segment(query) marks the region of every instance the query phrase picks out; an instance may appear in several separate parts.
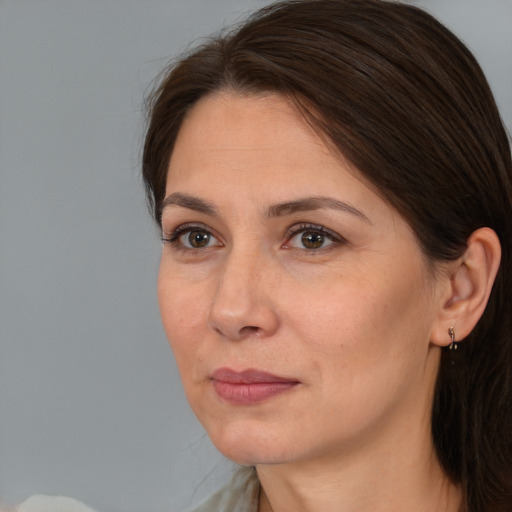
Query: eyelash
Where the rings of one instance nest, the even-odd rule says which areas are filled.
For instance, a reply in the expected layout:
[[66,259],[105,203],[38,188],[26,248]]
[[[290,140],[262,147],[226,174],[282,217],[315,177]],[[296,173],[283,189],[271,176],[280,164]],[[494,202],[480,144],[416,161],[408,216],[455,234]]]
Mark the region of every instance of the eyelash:
[[184,246],[180,241],[181,237],[186,234],[195,231],[204,233],[214,237],[214,238],[219,239],[212,232],[209,228],[201,224],[193,224],[187,223],[179,226],[167,236],[165,235],[161,237],[162,243],[167,244],[178,250],[189,251],[195,251],[204,250],[207,248],[193,248]]
[[[286,249],[292,249],[310,252],[317,252],[328,249],[332,245],[341,245],[346,243],[346,239],[322,226],[306,223],[292,226],[286,233],[285,238],[286,242],[281,246]],[[170,245],[176,250],[189,251],[203,251],[209,248],[209,246],[201,248],[194,248],[185,246],[179,239],[184,235],[196,231],[204,233],[218,240],[218,237],[208,228],[201,224],[193,224],[187,223],[179,226],[167,236],[161,236],[162,243]],[[316,248],[311,248],[287,246],[293,239],[299,235],[305,233],[310,233],[319,235],[330,241],[329,245]]]
[[[310,252],[317,252],[327,250],[333,245],[342,245],[347,241],[342,237],[334,232],[320,225],[316,225],[308,223],[304,223],[294,226],[288,230],[285,237],[286,241],[283,247],[290,249],[295,249]],[[319,235],[330,241],[329,245],[318,248],[309,248],[285,247],[291,240],[300,235],[308,233]]]

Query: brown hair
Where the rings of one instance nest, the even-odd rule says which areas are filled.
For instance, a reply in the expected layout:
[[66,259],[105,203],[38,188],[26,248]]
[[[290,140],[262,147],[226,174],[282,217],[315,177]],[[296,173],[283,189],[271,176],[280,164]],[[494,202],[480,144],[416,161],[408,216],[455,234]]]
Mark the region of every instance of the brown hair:
[[447,475],[462,486],[467,512],[510,512],[512,506],[512,168],[509,142],[487,81],[472,54],[457,38],[430,15],[415,7],[381,0],[291,0],[261,9],[236,31],[212,40],[172,65],[150,99],[148,127],[143,156],[143,172],[150,208],[159,223],[167,170],[176,137],[186,113],[202,97],[214,91],[229,89],[248,94],[275,92],[291,98],[308,121],[352,163],[381,196],[394,206],[411,225],[422,249],[431,262],[454,259],[464,252],[469,235],[484,225],[496,231],[502,245],[502,261],[487,309],[480,321],[454,356],[443,351],[432,415],[432,432],[438,456]]

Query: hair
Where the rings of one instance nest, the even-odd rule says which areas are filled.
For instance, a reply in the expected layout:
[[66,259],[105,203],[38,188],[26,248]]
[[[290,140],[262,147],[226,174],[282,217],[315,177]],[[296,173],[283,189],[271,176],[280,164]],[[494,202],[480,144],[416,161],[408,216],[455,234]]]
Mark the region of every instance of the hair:
[[382,0],[291,0],[264,7],[233,32],[223,34],[187,54],[168,69],[148,102],[148,126],[142,164],[148,204],[159,225],[169,160],[184,117],[200,98],[220,90],[252,95],[273,92],[290,98],[309,124],[354,165],[362,177],[408,221],[429,263],[456,259],[464,253],[469,235],[480,227],[490,227],[498,234],[502,247],[502,260],[490,299],[482,318],[457,352],[443,350],[436,386],[432,416],[432,436],[440,463],[451,480],[462,487],[465,512],[511,512],[512,503],[512,167],[509,141],[487,81],[473,55],[453,34],[429,14],[413,6]]

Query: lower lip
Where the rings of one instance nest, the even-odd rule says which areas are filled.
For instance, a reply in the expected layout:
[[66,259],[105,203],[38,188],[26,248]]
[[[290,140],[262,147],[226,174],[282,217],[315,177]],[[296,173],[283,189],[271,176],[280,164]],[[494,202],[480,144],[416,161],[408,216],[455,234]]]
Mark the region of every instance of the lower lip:
[[213,386],[218,396],[225,401],[234,405],[251,405],[260,403],[273,397],[281,394],[295,387],[299,383],[295,382],[264,382],[242,383],[234,383],[217,380],[213,380]]

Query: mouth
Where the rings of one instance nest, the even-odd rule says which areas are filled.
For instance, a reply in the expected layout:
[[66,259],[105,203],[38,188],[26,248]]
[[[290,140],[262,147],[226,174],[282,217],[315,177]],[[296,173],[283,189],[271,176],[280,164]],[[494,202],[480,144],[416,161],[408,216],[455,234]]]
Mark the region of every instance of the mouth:
[[226,368],[221,368],[213,372],[211,379],[216,394],[224,401],[234,405],[252,405],[260,403],[285,392],[293,388],[299,384],[299,381],[292,379],[278,376],[265,372],[253,369],[250,369],[239,372]]

